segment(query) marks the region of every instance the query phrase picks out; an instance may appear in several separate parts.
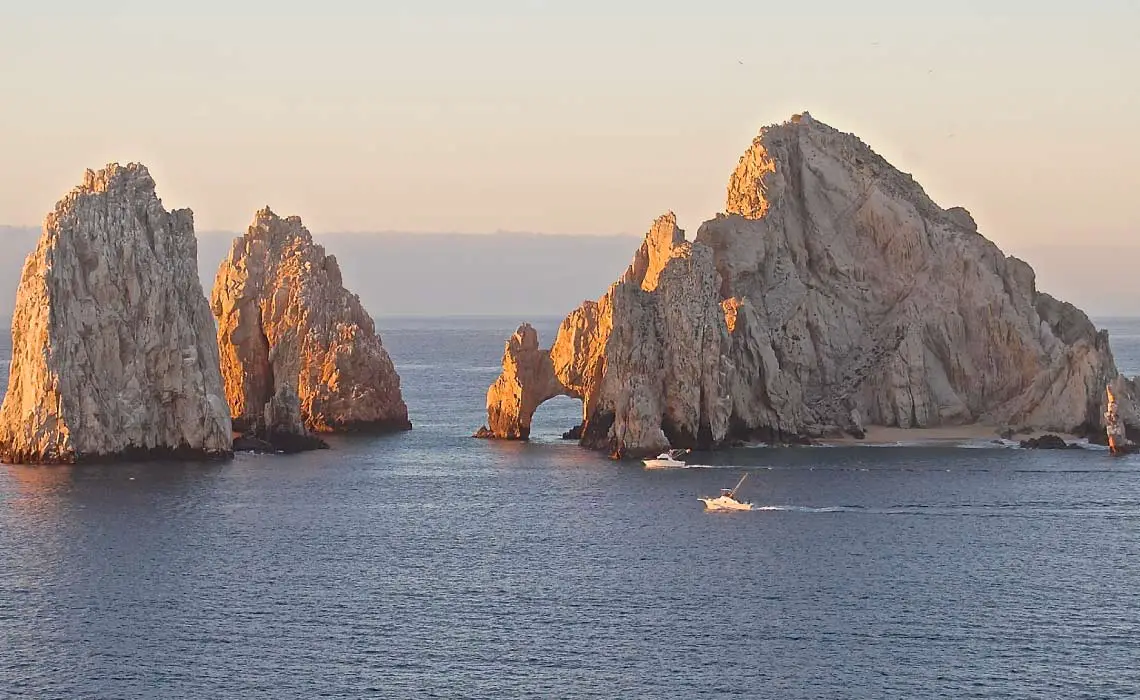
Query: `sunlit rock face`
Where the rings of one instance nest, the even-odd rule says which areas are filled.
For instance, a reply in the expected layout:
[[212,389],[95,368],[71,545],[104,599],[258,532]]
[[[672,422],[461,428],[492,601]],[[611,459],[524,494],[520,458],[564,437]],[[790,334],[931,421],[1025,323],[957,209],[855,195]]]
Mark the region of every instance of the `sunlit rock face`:
[[11,462],[67,463],[135,458],[210,458],[231,454],[231,421],[222,386],[213,322],[197,274],[197,247],[190,210],[166,211],[156,194],[154,181],[145,166],[112,164],[97,172],[87,171],[83,183],[61,200],[47,217],[38,246],[24,264],[12,326],[13,352],[8,389],[0,414],[0,459]]
[[568,392],[555,377],[549,351],[539,349],[537,333],[529,324],[522,324],[506,344],[502,361],[503,370],[501,375],[488,391],[487,400],[488,424],[476,434],[480,437],[491,437],[510,440],[525,440],[529,438],[533,413],[540,404],[549,399]]
[[598,302],[588,302],[565,318],[549,354],[563,392],[584,399],[583,444],[621,456],[645,454],[666,447],[715,447],[734,440],[796,441],[845,432],[860,436],[865,424],[909,428],[973,424],[1103,435],[1104,386],[1118,376],[1106,338],[1081,311],[1036,290],[1033,269],[983,238],[965,208],[939,208],[912,178],[894,168],[853,135],[844,134],[804,114],[762,131],[742,157],[728,184],[726,213],[702,224],[692,242],[686,241],[670,215],[656,221],[626,274]]
[[[231,252],[219,268],[212,295],[212,309],[217,320],[222,376],[235,426],[240,430],[264,431],[267,421],[293,421],[292,432],[385,432],[411,429],[396,370],[358,297],[344,289],[337,260],[315,244],[298,217],[280,218],[267,208],[258,212],[245,235],[235,240]],[[292,393],[298,398],[299,414],[286,405]]]
[[1118,376],[1106,387],[1105,426],[1106,443],[1114,454],[1121,455],[1135,453],[1140,447],[1140,430],[1136,430],[1140,423],[1140,390],[1137,379],[1130,380],[1122,376]]
[[[560,393],[584,400],[583,444],[621,456],[661,451],[672,443],[681,445],[714,444],[724,440],[728,427],[727,383],[720,363],[729,338],[717,292],[718,282],[711,250],[686,242],[671,213],[656,220],[624,276],[599,301],[586,302],[563,321],[550,351],[538,351],[533,329],[526,333],[528,365],[542,370],[526,373],[517,371],[510,343],[505,357],[504,372],[488,394],[489,426],[496,438],[526,437],[515,425],[529,426],[530,416],[540,402]],[[510,396],[528,396],[528,401],[500,401],[505,386],[511,387]],[[538,387],[532,391],[528,378]]]
[[1118,411],[1118,404],[1110,386],[1106,388],[1107,403],[1105,414],[1106,436],[1110,450],[1114,455],[1123,452],[1127,442],[1126,431]]

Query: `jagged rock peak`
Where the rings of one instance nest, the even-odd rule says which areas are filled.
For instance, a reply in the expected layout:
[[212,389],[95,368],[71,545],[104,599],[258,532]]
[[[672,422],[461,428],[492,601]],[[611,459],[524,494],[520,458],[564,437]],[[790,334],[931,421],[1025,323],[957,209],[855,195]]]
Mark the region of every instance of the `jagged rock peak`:
[[277,216],[268,205],[256,212],[247,233],[248,237],[268,240],[275,242],[292,242],[296,240],[306,243],[312,243],[313,239],[310,231],[304,226],[300,217],[295,215],[284,217]]
[[118,189],[134,189],[143,192],[151,192],[155,190],[156,184],[146,166],[140,163],[129,163],[125,166],[113,162],[98,170],[85,169],[83,182],[66,195],[62,202],[67,202],[73,197],[85,194],[102,193]]
[[305,429],[316,432],[366,431],[381,432],[411,429],[396,370],[358,297],[344,289],[338,261],[316,244],[298,216],[280,218],[267,207],[257,212],[246,234],[235,240],[229,257],[220,265],[212,295],[213,312],[218,321],[218,341],[222,357],[222,375],[236,427],[258,432],[265,430],[265,407],[286,383],[298,397]]
[[[789,184],[803,188],[803,180],[832,181],[841,175],[835,184],[860,191],[875,188],[909,200],[921,215],[961,225],[957,217],[948,214],[933,202],[918,183],[908,174],[898,170],[855,135],[838,130],[804,112],[782,123],[763,127],[740,159],[727,187],[726,212],[750,218],[761,218],[766,215],[772,199],[780,197]],[[777,173],[776,163],[782,163],[787,172]],[[971,225],[974,221],[966,213]]]
[[230,419],[221,382],[212,318],[198,278],[192,213],[188,210],[166,211],[155,193],[155,183],[145,166],[111,164],[99,171],[86,171],[82,183],[64,196],[46,218],[38,246],[24,264],[12,325],[13,349],[9,386],[0,415],[0,459],[18,462],[67,463],[137,457],[203,458],[228,456],[231,449]]
[[684,232],[678,227],[674,212],[668,212],[657,218],[645,236],[642,244],[622,279],[640,287],[646,291],[652,291],[656,288],[661,272],[673,254],[675,248],[685,242]]

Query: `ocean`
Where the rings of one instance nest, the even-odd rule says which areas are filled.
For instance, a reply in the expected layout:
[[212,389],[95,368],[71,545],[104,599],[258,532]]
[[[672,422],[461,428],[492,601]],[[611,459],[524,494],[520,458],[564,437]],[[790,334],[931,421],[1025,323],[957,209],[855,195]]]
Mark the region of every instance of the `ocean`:
[[[1140,459],[1111,459],[1104,450],[1037,452],[991,446],[755,448],[696,455],[704,469],[652,472],[581,449],[558,436],[579,420],[580,403],[560,398],[539,408],[531,444],[487,442],[468,437],[483,423],[485,389],[498,374],[503,342],[522,318],[385,318],[378,325],[400,373],[415,430],[402,435],[334,439],[332,450],[287,457],[240,455],[226,464],[140,464],[73,468],[0,466],[0,698],[295,698],[339,697],[540,698],[959,698],[1126,697],[1140,688]],[[1098,319],[1111,332],[1118,365],[1127,374],[1140,374],[1140,319]],[[748,472],[744,493],[760,511],[707,515],[695,498],[733,483]],[[7,334],[0,338],[0,382],[6,382]],[[550,341],[558,319],[541,319],[535,326]]]

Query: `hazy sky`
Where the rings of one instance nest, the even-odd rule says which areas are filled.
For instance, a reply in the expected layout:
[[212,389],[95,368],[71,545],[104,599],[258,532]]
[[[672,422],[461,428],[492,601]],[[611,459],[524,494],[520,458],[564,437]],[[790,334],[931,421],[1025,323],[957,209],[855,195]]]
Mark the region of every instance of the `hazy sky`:
[[969,207],[986,235],[1007,247],[1069,239],[1121,241],[1140,227],[1140,4],[1137,0],[1033,1],[960,0],[936,4],[909,0],[766,2],[759,0],[536,0],[294,1],[210,0],[176,4],[144,1],[11,0],[0,13],[0,223],[35,224],[88,167],[135,159],[150,165],[166,205],[194,208],[199,229],[241,230],[261,204],[301,215],[312,230],[643,232],[658,213],[673,208],[689,230],[722,208],[726,178],[759,127],[805,109],[839,129],[856,133],[901,169],[911,172],[940,204]]

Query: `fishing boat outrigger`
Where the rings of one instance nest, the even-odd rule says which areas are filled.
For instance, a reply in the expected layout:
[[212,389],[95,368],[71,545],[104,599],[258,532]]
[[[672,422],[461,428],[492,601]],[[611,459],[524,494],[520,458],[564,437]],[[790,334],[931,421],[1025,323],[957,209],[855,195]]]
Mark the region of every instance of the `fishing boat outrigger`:
[[678,459],[691,451],[688,449],[675,449],[658,455],[656,458],[643,460],[644,466],[649,469],[680,468],[684,468],[687,466],[685,462]]
[[737,492],[749,474],[745,473],[733,489],[721,489],[721,494],[716,497],[699,497],[699,500],[704,503],[706,510],[711,511],[735,511],[737,510],[748,511],[752,510],[753,504],[739,501],[736,497]]

